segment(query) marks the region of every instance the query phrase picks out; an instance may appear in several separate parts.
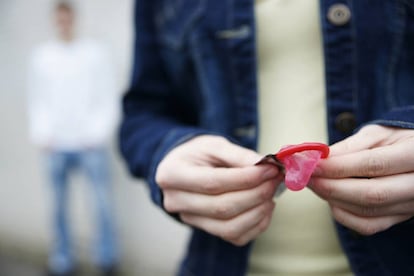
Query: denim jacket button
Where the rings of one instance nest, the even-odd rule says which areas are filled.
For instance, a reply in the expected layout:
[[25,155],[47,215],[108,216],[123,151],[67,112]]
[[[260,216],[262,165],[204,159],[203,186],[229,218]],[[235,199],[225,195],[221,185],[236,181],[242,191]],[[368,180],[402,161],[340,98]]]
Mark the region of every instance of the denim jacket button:
[[341,113],[336,117],[335,124],[337,130],[343,133],[348,134],[352,132],[355,129],[356,125],[356,119],[354,114],[350,112],[344,112],[342,113]]
[[332,24],[336,26],[340,26],[344,25],[349,22],[351,17],[351,12],[347,5],[341,4],[333,4],[328,10],[327,15],[328,21]]

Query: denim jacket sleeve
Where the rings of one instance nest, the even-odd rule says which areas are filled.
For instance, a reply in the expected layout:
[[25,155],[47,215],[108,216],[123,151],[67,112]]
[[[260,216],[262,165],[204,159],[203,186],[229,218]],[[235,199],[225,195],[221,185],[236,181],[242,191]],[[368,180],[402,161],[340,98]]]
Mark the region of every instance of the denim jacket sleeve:
[[150,188],[152,200],[159,206],[163,206],[162,192],[155,181],[156,168],[167,152],[177,145],[197,135],[208,132],[189,123],[188,114],[184,114],[178,102],[175,102],[171,85],[167,75],[163,69],[163,64],[159,52],[154,23],[152,19],[154,8],[153,1],[137,0],[135,10],[135,42],[133,72],[131,85],[123,100],[123,117],[120,129],[120,150],[128,165],[129,170],[134,176],[146,178]]
[[370,123],[383,125],[384,126],[403,128],[410,129],[414,129],[414,105],[410,105],[412,106],[407,106],[395,108],[385,114],[378,119],[371,122]]

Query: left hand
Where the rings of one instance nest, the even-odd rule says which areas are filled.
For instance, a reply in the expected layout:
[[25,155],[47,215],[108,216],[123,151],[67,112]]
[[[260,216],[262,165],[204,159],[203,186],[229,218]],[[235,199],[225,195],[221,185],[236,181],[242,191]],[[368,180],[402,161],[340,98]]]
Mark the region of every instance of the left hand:
[[363,128],[356,134],[332,146],[330,158],[320,161],[309,186],[318,196],[328,201],[335,219],[340,223],[364,235],[370,235],[387,229],[414,216],[414,130],[385,127],[377,125],[370,125]]

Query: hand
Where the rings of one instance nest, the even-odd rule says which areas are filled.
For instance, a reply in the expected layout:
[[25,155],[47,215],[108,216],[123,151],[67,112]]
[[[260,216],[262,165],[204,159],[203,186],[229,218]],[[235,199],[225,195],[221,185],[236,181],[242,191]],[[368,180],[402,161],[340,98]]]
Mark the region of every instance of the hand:
[[314,192],[329,203],[335,218],[338,222],[364,235],[370,235],[385,230],[394,225],[414,216],[414,130],[410,130],[370,125],[363,128],[356,134],[336,144],[331,147],[331,155],[328,159],[321,161],[312,179],[310,187]]
[[253,151],[238,146],[219,136],[204,135],[194,138],[172,150],[162,161],[157,168],[156,179],[164,194],[164,208],[169,212],[179,214],[182,221],[219,237],[236,245],[244,245],[256,237],[268,227],[274,207],[273,197],[278,181],[278,171],[277,167],[270,165],[253,166],[262,157]]

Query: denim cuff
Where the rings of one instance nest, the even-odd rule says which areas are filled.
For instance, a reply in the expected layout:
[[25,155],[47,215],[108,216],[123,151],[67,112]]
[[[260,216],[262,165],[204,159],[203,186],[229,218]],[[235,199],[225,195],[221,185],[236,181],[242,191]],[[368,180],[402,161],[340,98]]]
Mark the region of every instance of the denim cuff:
[[414,129],[414,106],[407,106],[405,107],[401,107],[393,109],[379,118],[379,119],[369,122],[369,124],[377,124],[385,126],[402,128],[409,129]]

